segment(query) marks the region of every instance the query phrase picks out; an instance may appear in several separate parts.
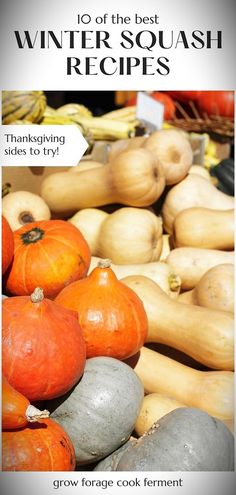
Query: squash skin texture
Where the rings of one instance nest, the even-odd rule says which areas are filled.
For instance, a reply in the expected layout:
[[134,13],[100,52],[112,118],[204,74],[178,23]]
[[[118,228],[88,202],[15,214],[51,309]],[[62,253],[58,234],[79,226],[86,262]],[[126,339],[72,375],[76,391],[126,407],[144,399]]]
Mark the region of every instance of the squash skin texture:
[[2,447],[3,471],[74,471],[75,467],[75,454],[73,445],[70,439],[64,430],[56,422],[49,419],[44,419],[39,423],[29,424],[24,428],[18,430],[6,431],[2,433]]
[[45,297],[54,298],[60,291],[64,287],[70,283],[86,276],[90,262],[91,256],[87,242],[77,228],[73,225],[63,220],[42,220],[27,224],[14,232],[14,258],[6,278],[6,288],[13,295],[28,295],[32,293],[37,286],[43,288]]
[[120,460],[124,453],[125,452],[131,448],[136,443],[136,439],[132,437],[124,444],[105,458],[100,461],[96,466],[93,471],[116,471],[117,466]]
[[217,370],[234,371],[234,319],[232,314],[225,312],[197,306],[191,306],[172,300],[160,289],[158,285],[147,277],[134,275],[120,280],[136,293],[143,303],[148,319],[148,333],[146,342],[162,343],[171,347],[178,349],[209,368]]
[[94,268],[90,275],[82,280],[73,283],[63,289],[56,298],[55,302],[64,307],[77,312],[84,339],[86,344],[86,355],[88,359],[97,356],[109,356],[114,358],[123,360],[137,353],[144,343],[147,335],[148,327],[148,323],[146,313],[142,302],[135,292],[118,280],[116,276],[109,266],[110,261],[106,267],[106,260],[102,261],[100,266]]
[[193,154],[191,146],[188,140],[183,133],[176,129],[163,129],[154,132],[145,140],[142,146],[146,149],[150,150],[158,159],[163,167],[167,186],[168,185],[172,185],[181,181],[187,174],[192,164],[193,158]]
[[2,215],[2,274],[4,274],[8,268],[13,258],[14,254],[14,238],[12,230],[7,219]]
[[4,299],[2,306],[2,370],[6,378],[13,387],[31,401],[46,400],[65,394],[80,378],[84,370],[86,355],[85,341],[75,312],[59,306],[54,302],[46,298],[38,302],[33,302],[29,296],[17,296]]
[[234,372],[230,371],[201,371],[180,362],[148,348],[144,346],[140,351],[138,358],[135,363],[131,364],[142,382],[146,393],[149,394],[155,392],[165,394],[190,407],[201,409],[209,414],[222,420],[231,420],[234,416]]
[[173,229],[174,221],[178,213],[188,208],[195,207],[204,207],[219,210],[228,210],[234,208],[234,199],[226,194],[220,191],[211,183],[207,179],[196,174],[190,174],[167,192],[162,209],[163,225],[166,233],[171,234],[173,233]]
[[155,214],[147,209],[139,208],[126,207],[119,209],[108,216],[101,225],[96,254],[102,258],[108,258],[117,264],[146,263],[159,260],[161,254],[163,242],[162,237],[163,231],[161,218],[156,216]]
[[193,247],[211,249],[230,251],[234,249],[234,210],[214,210],[209,208],[195,207],[188,208],[177,214],[173,227],[174,231],[173,235],[174,239],[174,243],[176,247],[182,247],[186,246]]
[[58,422],[69,435],[75,448],[77,465],[93,463],[107,456],[122,445],[129,439],[140,410],[144,394],[142,383],[135,373],[127,364],[110,357],[95,357],[87,360],[83,377],[77,385],[65,396],[57,400],[48,402],[47,407],[51,413],[51,418]]
[[180,276],[181,282],[181,288],[185,290],[190,290],[195,287],[206,272],[212,268],[220,264],[234,263],[234,252],[230,251],[224,251],[213,249],[186,247],[172,249],[166,259],[166,263],[170,266],[172,270]]
[[85,170],[76,175],[66,172],[54,173],[45,178],[42,183],[41,192],[42,197],[48,205],[51,211],[70,215],[83,208],[92,208],[117,203],[129,206],[145,207],[150,205],[159,199],[165,188],[165,180],[163,168],[162,166],[149,150],[139,148],[122,152],[112,162],[91,170]]
[[192,304],[213,309],[217,309],[223,311],[234,312],[234,265],[229,263],[219,264],[207,271],[199,281],[195,288],[179,295],[178,300],[181,302],[188,304]]
[[234,471],[234,438],[231,432],[221,421],[210,416],[206,413],[194,408],[179,408],[169,413],[163,417],[144,435],[137,440],[136,444],[123,454],[117,466],[117,471]]

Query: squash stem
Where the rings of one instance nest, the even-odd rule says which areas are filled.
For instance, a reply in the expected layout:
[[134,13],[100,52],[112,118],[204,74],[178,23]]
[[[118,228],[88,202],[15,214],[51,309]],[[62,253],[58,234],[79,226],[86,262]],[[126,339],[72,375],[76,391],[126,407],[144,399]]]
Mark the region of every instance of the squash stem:
[[110,268],[111,264],[111,260],[109,259],[101,259],[100,261],[99,259],[97,266],[100,268]]
[[38,409],[34,406],[30,404],[27,408],[26,411],[26,418],[28,422],[37,422],[38,420],[48,418],[50,413],[49,412],[48,410],[44,410],[42,411]]
[[41,302],[44,298],[44,296],[43,289],[42,289],[38,287],[37,286],[34,290],[34,291],[30,296],[32,302],[35,303]]
[[171,273],[168,278],[169,284],[171,291],[178,292],[180,290],[181,284],[181,280],[180,276],[173,273]]

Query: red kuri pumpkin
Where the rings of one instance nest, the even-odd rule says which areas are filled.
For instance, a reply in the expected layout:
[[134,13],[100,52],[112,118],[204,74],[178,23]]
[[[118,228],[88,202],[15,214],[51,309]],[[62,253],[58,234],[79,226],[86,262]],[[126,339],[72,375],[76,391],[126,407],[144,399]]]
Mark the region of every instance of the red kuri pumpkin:
[[51,419],[45,419],[38,423],[30,424],[25,428],[19,430],[7,431],[2,433],[2,471],[75,471],[75,453],[73,445],[68,435],[60,425]]
[[27,425],[28,422],[35,422],[41,419],[49,417],[49,412],[46,410],[42,411],[38,410],[35,406],[31,405],[28,399],[12,387],[7,380],[3,374],[2,381],[2,429],[4,430],[21,428]]
[[4,274],[9,266],[13,258],[14,250],[14,240],[13,233],[9,224],[7,220],[3,215],[2,218],[2,273]]
[[166,93],[175,100],[182,102],[187,102],[193,101],[195,102],[201,97],[202,91],[167,91],[164,93]]
[[213,115],[231,118],[235,117],[234,116],[234,91],[205,91],[201,93],[201,97],[198,100],[198,106],[200,111],[203,115],[207,113],[208,117]]
[[87,358],[98,356],[108,356],[120,359],[124,359],[138,352],[145,340],[147,335],[147,316],[142,302],[134,292],[118,280],[111,268],[109,260],[103,260],[90,274],[87,278],[73,283],[61,291],[55,301],[59,304],[63,306],[77,311],[86,344],[86,350]]
[[84,370],[86,355],[85,344],[76,312],[63,308],[51,300],[43,298],[42,289],[36,289],[31,296],[17,296],[4,299],[2,303],[2,370],[9,383],[31,401],[50,399],[62,395],[72,388],[80,378]]
[[14,254],[14,259],[6,281],[6,287],[9,292],[14,295],[27,295],[31,294],[36,286],[40,286],[44,291],[45,297],[54,298],[61,289],[70,283],[86,276],[90,264],[91,254],[87,243],[80,231],[72,224],[63,220],[49,220],[29,223],[14,232],[14,241],[15,245]]

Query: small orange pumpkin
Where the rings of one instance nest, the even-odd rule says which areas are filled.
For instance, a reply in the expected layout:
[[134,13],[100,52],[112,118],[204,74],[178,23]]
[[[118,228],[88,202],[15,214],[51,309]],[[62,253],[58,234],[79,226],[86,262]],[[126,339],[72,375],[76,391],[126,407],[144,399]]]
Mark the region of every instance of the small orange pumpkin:
[[49,417],[49,412],[46,410],[42,411],[38,410],[35,406],[31,405],[28,399],[20,393],[13,388],[8,382],[4,375],[2,378],[2,429],[4,430],[21,428],[27,425],[28,422],[35,422],[41,419]]
[[41,287],[44,291],[45,297],[54,298],[61,289],[70,283],[86,276],[90,264],[91,254],[87,243],[80,231],[72,224],[63,220],[49,220],[29,223],[14,232],[14,241],[15,245],[13,262],[6,280],[6,287],[9,292],[14,295],[27,295],[31,294],[36,286]]
[[73,445],[68,435],[60,425],[51,419],[45,419],[37,423],[30,424],[26,427],[18,430],[6,431],[2,433],[2,471],[74,471],[76,462],[75,459],[75,453]]
[[143,304],[133,290],[129,288],[119,281],[110,267],[110,260],[102,260],[87,278],[73,283],[61,291],[56,298],[55,302],[67,308],[77,311],[84,338],[86,343],[86,352],[87,358],[99,356],[108,356],[122,360],[138,352],[144,343],[147,336],[148,323],[146,314]]
[[2,370],[9,383],[18,391],[24,395],[31,401],[51,399],[64,394],[72,388],[79,380],[84,370],[86,355],[85,344],[76,312],[64,308],[52,301],[43,297],[43,291],[37,287],[31,296],[18,296],[6,298],[2,302]]
[[2,273],[4,274],[9,266],[13,258],[14,252],[14,240],[13,233],[9,224],[6,218],[2,215]]

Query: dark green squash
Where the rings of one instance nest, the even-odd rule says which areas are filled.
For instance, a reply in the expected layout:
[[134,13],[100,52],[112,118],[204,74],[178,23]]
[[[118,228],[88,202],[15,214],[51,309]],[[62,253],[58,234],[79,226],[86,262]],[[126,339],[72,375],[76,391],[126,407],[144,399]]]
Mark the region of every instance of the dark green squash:
[[231,196],[234,196],[234,160],[231,158],[226,158],[228,159],[223,159],[220,163],[215,166],[211,168],[211,174],[212,176],[217,178],[218,182],[217,188],[223,192]]

